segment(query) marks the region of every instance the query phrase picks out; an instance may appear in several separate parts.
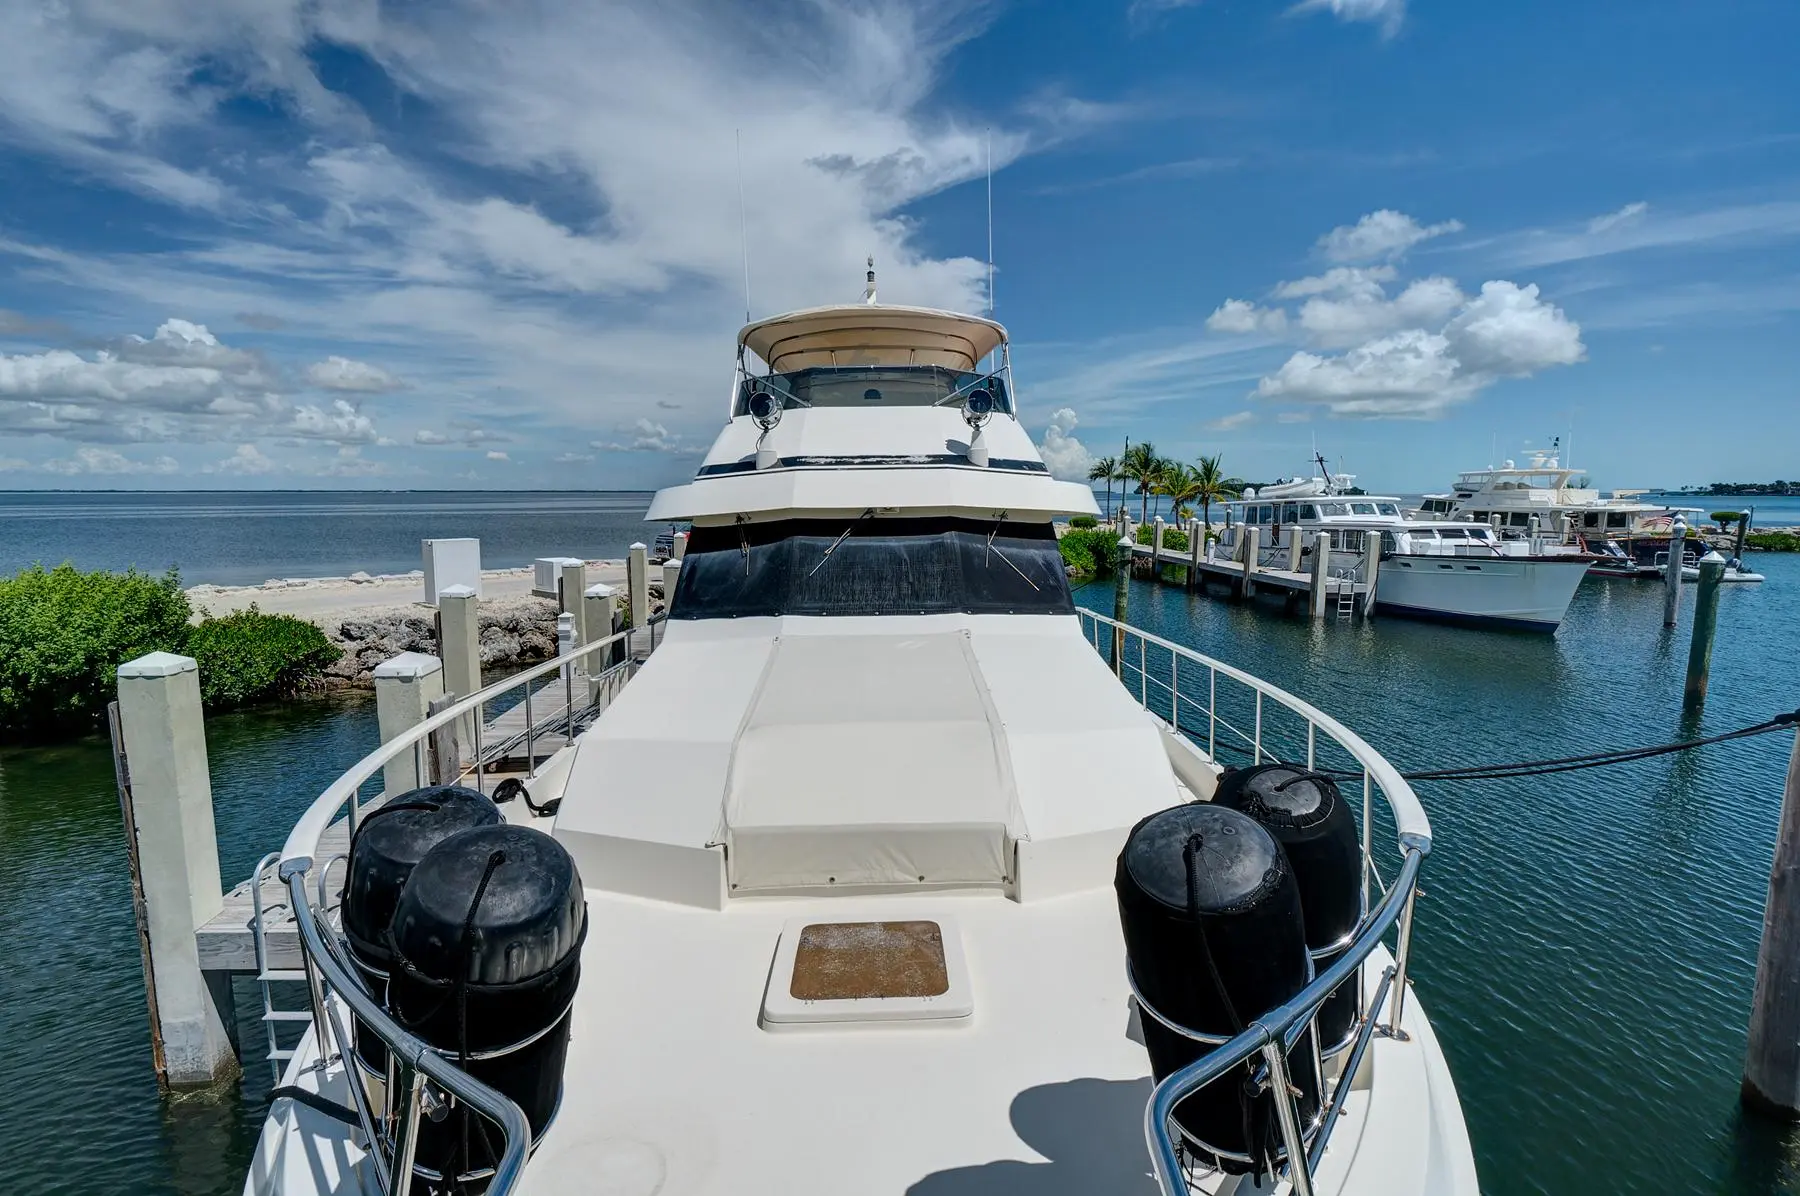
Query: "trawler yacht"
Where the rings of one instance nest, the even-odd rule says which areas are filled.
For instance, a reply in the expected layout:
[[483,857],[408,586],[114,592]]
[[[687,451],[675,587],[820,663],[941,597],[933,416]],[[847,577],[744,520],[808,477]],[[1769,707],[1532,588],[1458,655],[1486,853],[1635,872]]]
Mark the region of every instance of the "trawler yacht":
[[1411,514],[1420,519],[1471,519],[1494,524],[1505,538],[1527,538],[1534,521],[1544,534],[1563,531],[1598,550],[1605,541],[1666,536],[1673,518],[1680,513],[1697,525],[1698,509],[1672,507],[1639,501],[1645,490],[1620,489],[1603,496],[1599,490],[1574,484],[1579,472],[1562,464],[1556,450],[1531,452],[1523,467],[1508,458],[1500,467],[1461,472],[1449,493],[1425,495]]
[[[692,524],[665,619],[605,635],[445,709],[385,743],[322,794],[290,835],[279,866],[307,962],[312,1020],[274,1096],[244,1191],[252,1196],[385,1192],[768,1194],[1334,1193],[1343,1196],[1477,1196],[1477,1179],[1455,1085],[1407,972],[1417,875],[1433,841],[1427,815],[1395,768],[1334,717],[1248,673],[1075,606],[1051,519],[1096,510],[1088,488],[1052,478],[1020,419],[1005,329],[987,318],[872,302],[868,302],[785,314],[741,329],[726,422],[692,481],[658,493],[646,518]],[[521,687],[554,751],[484,748],[434,786],[367,802],[357,793],[386,763],[426,760],[433,735],[518,700]],[[347,829],[348,863],[329,854]],[[562,722],[544,712],[569,692]]]
[[[1489,522],[1407,519],[1399,497],[1347,492],[1352,475],[1335,474],[1246,491],[1242,498],[1225,504],[1227,526],[1222,543],[1241,553],[1246,536],[1256,538],[1261,563],[1310,570],[1319,532],[1328,536],[1331,576],[1374,585],[1376,611],[1413,618],[1473,626],[1555,632],[1589,566],[1602,558],[1569,547],[1553,537],[1507,539]],[[1365,537],[1378,536],[1378,566],[1372,569]]]

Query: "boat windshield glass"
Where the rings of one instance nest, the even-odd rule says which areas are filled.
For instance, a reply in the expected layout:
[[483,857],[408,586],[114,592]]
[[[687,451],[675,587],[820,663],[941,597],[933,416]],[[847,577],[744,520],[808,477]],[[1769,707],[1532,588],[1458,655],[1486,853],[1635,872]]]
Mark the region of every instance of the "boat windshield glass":
[[700,619],[787,615],[840,616],[959,613],[1073,614],[1074,604],[1053,528],[1047,524],[953,518],[885,518],[846,516],[693,528],[679,574],[671,618]]
[[1379,513],[1385,516],[1399,516],[1399,511],[1397,504],[1388,502],[1376,503]]
[[848,366],[844,367],[816,367],[793,372],[741,378],[733,415],[748,415],[749,396],[756,390],[767,390],[779,395],[785,407],[861,407],[870,405],[920,407],[940,405],[961,408],[968,394],[980,389],[988,390],[997,411],[1011,413],[1009,388],[1002,373],[991,374],[963,372],[939,366]]

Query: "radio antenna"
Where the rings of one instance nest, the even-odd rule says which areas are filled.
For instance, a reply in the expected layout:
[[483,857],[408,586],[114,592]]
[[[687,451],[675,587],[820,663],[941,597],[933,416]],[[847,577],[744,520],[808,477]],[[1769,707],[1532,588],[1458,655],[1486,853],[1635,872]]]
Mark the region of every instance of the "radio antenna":
[[987,212],[987,293],[990,319],[993,315],[995,309],[994,292],[993,206],[993,181],[990,127],[986,132],[986,190]]
[[750,264],[749,260],[747,230],[747,216],[743,176],[741,141],[741,129],[734,130],[736,146],[737,178],[738,194],[740,209],[740,226],[745,312],[745,324],[751,323]]

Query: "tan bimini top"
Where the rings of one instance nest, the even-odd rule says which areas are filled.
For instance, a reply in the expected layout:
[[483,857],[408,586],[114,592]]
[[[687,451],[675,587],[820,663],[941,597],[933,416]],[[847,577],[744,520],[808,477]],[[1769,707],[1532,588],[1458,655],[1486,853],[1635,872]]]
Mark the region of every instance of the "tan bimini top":
[[974,371],[979,361],[1007,341],[1006,329],[992,320],[935,309],[875,304],[853,304],[808,309],[750,324],[741,329],[738,340],[780,374],[820,366],[940,366],[960,371]]

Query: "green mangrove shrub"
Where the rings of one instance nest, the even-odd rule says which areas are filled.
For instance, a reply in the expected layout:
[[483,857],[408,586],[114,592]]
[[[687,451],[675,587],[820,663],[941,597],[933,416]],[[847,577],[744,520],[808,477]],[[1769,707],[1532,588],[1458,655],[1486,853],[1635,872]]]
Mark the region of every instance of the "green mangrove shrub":
[[1072,516],[1069,520],[1069,526],[1073,529],[1092,529],[1096,527],[1098,522],[1095,516],[1081,514]]
[[186,645],[190,607],[173,570],[159,577],[133,571],[83,573],[66,564],[47,570],[37,566],[0,581],[0,736],[11,739],[61,736],[89,730],[99,723],[116,689],[117,665],[154,650],[181,651]]
[[341,652],[314,624],[292,616],[262,612],[253,604],[247,609],[219,617],[207,617],[188,631],[188,653],[198,662],[203,701],[209,709],[226,709],[293,694],[317,679],[322,670],[337,660]]
[[1112,570],[1118,535],[1110,529],[1070,530],[1059,539],[1058,544],[1065,565],[1078,575],[1087,576],[1107,573]]

